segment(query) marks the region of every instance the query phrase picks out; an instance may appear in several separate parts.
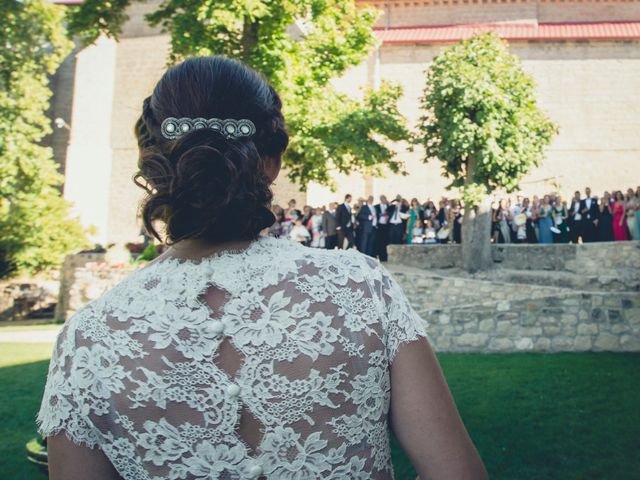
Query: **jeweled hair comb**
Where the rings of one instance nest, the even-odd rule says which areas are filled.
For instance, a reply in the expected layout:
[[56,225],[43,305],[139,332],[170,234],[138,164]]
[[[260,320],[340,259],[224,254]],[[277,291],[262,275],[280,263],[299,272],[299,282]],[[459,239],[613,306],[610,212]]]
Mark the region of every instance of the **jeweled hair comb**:
[[234,119],[220,119],[216,118],[206,119],[198,117],[193,119],[185,117],[180,118],[168,117],[161,123],[161,132],[164,137],[171,140],[175,139],[194,130],[206,128],[216,131],[228,139],[235,139],[239,137],[247,137],[253,135],[256,131],[255,125],[251,120],[245,119],[236,120]]

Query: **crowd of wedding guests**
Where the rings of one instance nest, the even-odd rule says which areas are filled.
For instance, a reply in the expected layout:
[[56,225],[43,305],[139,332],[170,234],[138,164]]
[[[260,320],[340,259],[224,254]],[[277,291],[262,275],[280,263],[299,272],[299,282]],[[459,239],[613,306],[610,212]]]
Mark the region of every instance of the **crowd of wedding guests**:
[[[387,259],[386,247],[390,244],[424,244],[461,243],[461,229],[464,210],[460,201],[443,197],[436,203],[431,200],[421,203],[415,197],[409,201],[400,195],[390,201],[383,194],[376,204],[372,196],[356,201],[348,193],[342,203],[332,202],[326,207],[315,208],[308,206],[298,209],[295,200],[291,200],[286,209],[278,205],[272,207],[277,220],[270,229],[269,235],[287,237],[311,247],[332,249],[356,247],[360,251],[383,261]],[[514,202],[507,198],[497,201],[492,208],[492,241],[496,243],[573,243],[622,240],[640,240],[640,187],[635,191],[628,189],[626,195],[620,191],[605,192],[601,198],[592,195],[590,189],[586,188],[584,197],[577,191],[569,203],[557,194],[528,198],[517,196]]]
[[572,199],[568,202],[557,194],[548,194],[539,199],[536,195],[531,199],[518,196],[516,202],[512,205],[510,199],[503,199],[494,206],[492,222],[492,240],[497,243],[568,243],[640,240],[640,186],[635,191],[631,188],[627,190],[626,194],[621,191],[606,192],[600,197],[592,195],[590,188],[586,188],[584,198],[580,191],[576,191]]

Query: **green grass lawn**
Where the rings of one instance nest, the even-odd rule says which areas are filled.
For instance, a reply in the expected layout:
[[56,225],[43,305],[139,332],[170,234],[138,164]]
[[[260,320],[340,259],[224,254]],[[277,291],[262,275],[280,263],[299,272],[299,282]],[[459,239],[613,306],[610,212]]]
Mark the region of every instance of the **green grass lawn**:
[[[640,354],[585,353],[541,354],[520,353],[516,354],[438,354],[440,361],[463,419],[493,479],[521,480],[542,479],[582,480],[595,479],[631,480],[640,478]],[[35,435],[35,419],[43,389],[51,346],[46,344],[5,344],[0,345],[0,480],[40,480],[46,478],[25,461],[24,444]],[[393,456],[397,480],[415,479],[415,472],[401,450],[394,443]]]

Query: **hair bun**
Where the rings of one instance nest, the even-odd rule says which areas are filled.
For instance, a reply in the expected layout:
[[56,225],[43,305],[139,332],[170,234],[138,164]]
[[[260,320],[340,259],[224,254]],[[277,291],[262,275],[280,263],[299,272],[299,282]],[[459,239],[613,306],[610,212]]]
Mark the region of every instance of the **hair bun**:
[[176,163],[176,172],[172,187],[172,193],[177,201],[194,208],[212,207],[216,204],[225,204],[229,202],[237,188],[239,173],[238,169],[225,153],[217,148],[207,145],[198,145],[188,149],[181,154]]

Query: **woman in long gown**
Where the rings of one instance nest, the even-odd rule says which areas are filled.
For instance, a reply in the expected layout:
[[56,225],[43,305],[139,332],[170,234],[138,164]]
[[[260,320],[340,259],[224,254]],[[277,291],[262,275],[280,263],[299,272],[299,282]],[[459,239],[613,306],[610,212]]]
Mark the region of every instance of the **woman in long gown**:
[[638,186],[635,192],[635,199],[634,197],[635,205],[635,223],[634,240],[640,240],[640,186]]
[[614,241],[612,208],[611,203],[611,197],[609,192],[605,192],[603,197],[599,206],[600,214],[597,227],[598,233],[598,241],[605,242]]
[[615,241],[623,241],[628,240],[626,221],[625,203],[623,195],[621,191],[617,191],[615,194],[615,201],[613,205],[613,232]]
[[553,235],[551,228],[553,225],[553,221],[551,215],[550,196],[545,195],[541,203],[538,214],[539,236],[539,243],[544,244],[553,244]]
[[405,243],[412,244],[412,235],[413,229],[417,222],[417,220],[423,220],[422,209],[417,199],[413,198],[411,201],[411,208],[409,214],[409,218],[407,224],[407,228],[406,232]]
[[630,241],[631,240],[640,240],[640,237],[636,236],[636,209],[637,207],[635,194],[633,189],[629,188],[627,193],[626,204],[625,206],[626,210],[626,222]]
[[553,237],[554,243],[569,243],[568,227],[566,221],[567,217],[568,219],[567,209],[564,202],[561,204],[559,200],[552,210],[553,223],[559,233],[553,232]]

